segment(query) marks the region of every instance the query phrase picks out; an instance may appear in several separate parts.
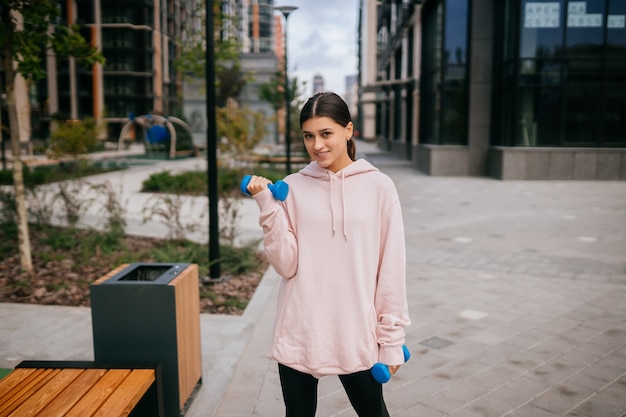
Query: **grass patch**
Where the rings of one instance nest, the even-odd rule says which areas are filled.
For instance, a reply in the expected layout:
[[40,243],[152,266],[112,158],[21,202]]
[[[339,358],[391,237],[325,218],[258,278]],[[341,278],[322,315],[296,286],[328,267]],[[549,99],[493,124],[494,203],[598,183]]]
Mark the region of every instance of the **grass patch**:
[[[142,192],[176,193],[194,195],[206,195],[208,192],[208,180],[206,171],[190,171],[178,174],[172,174],[168,171],[162,171],[151,175],[142,184]],[[238,190],[241,180],[248,173],[241,170],[220,168],[218,171],[218,181],[219,193],[223,195],[227,194],[233,190]],[[258,167],[254,171],[255,175],[263,176],[274,182],[284,177],[284,170]]]
[[[102,163],[89,163],[85,161],[73,161],[69,162],[62,162],[52,165],[32,167],[24,167],[23,171],[24,185],[29,188],[45,184],[74,179],[100,174],[113,171],[123,170],[128,168],[128,164],[121,162],[104,164]],[[0,170],[0,185],[13,185],[13,174],[11,170]]]
[[0,379],[1,379],[7,375],[14,370],[12,369],[10,369],[0,368]]

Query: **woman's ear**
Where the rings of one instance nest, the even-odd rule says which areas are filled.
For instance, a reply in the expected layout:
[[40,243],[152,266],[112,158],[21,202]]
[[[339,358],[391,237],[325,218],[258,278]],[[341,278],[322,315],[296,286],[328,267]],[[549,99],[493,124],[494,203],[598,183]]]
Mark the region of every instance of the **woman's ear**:
[[354,126],[353,128],[353,123],[350,121],[346,126],[346,140],[350,140],[353,136],[353,132]]

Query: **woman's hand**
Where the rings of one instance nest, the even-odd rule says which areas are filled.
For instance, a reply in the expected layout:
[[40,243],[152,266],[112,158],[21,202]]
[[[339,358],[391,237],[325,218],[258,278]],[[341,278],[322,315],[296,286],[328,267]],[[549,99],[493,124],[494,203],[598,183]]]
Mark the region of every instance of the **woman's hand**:
[[267,189],[269,184],[273,183],[265,177],[257,176],[253,175],[250,180],[248,184],[247,189],[253,196],[262,191]]
[[391,375],[395,374],[398,370],[400,367],[400,365],[389,365],[388,368]]

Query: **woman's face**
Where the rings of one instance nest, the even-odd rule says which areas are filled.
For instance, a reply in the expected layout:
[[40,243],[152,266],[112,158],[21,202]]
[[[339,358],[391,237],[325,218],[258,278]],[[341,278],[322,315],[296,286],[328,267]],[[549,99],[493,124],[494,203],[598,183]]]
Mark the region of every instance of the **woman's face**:
[[306,149],[311,158],[318,163],[318,165],[333,172],[337,172],[349,165],[352,161],[347,152],[347,146],[348,140],[352,137],[353,127],[352,121],[345,127],[337,123],[332,119],[328,117],[314,117],[305,121],[302,125],[303,138]]

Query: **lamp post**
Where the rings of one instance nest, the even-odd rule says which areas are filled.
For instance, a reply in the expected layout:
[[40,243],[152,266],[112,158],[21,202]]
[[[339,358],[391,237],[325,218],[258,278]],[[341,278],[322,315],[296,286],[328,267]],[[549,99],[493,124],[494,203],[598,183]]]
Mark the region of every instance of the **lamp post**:
[[209,253],[210,269],[209,278],[213,280],[220,279],[221,273],[219,239],[218,210],[218,199],[217,140],[216,113],[215,65],[213,7],[213,0],[206,0],[205,9],[206,50],[205,53],[206,65],[205,69],[206,95],[207,137],[207,170],[209,209]]
[[2,110],[5,93],[1,92],[4,85],[0,82],[0,134],[1,152],[2,170],[6,172],[6,162],[4,134],[4,129],[2,125]]
[[286,108],[285,137],[286,151],[286,173],[288,176],[291,172],[290,137],[290,101],[289,86],[288,65],[287,28],[288,18],[291,12],[295,11],[298,7],[282,5],[274,8],[281,12],[285,19],[284,33],[285,45],[284,61],[285,79],[285,85],[284,89]]

